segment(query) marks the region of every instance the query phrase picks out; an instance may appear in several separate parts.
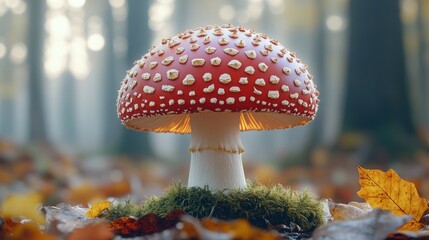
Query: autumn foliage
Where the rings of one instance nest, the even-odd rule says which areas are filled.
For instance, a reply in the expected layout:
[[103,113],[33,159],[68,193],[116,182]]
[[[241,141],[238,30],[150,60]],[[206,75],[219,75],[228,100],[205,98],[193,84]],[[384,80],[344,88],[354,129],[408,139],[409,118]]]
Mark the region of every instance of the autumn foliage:
[[408,215],[412,216],[412,220],[403,226],[400,230],[416,231],[422,228],[423,224],[419,221],[428,207],[426,199],[420,197],[414,184],[401,179],[395,171],[391,169],[386,172],[383,172],[379,170],[368,170],[358,166],[359,176],[359,181],[361,188],[357,194],[367,202],[374,208],[379,208],[391,211],[394,215]]

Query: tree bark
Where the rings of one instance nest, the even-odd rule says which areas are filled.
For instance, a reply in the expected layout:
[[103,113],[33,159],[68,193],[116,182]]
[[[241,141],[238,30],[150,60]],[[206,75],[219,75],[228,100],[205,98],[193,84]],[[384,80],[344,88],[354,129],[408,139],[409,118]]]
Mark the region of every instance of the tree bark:
[[345,114],[343,127],[346,132],[361,132],[369,136],[372,141],[380,148],[394,154],[406,152],[415,140],[415,132],[410,111],[410,101],[405,68],[402,29],[402,24],[400,20],[399,0],[350,0],[350,25],[348,69],[347,73]]
[[[128,49],[127,56],[127,68],[131,68],[134,61],[139,59],[147,52],[152,40],[149,27],[148,26],[148,10],[150,6],[150,1],[132,0],[128,0],[128,7],[127,30]],[[123,128],[123,132],[121,138],[119,151],[121,152],[135,157],[140,156],[149,156],[153,155],[149,140],[149,133],[145,132],[140,132]]]

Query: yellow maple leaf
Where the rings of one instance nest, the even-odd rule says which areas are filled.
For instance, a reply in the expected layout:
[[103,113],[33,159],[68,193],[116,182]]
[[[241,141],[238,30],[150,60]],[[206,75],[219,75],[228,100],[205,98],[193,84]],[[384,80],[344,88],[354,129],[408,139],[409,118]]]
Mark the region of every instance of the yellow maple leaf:
[[360,167],[358,167],[359,175],[359,182],[362,188],[357,192],[358,196],[362,198],[374,208],[379,208],[389,210],[396,215],[410,215],[413,217],[411,221],[404,225],[398,230],[409,231],[417,231],[424,226],[419,221],[427,208],[427,201],[423,198],[419,197],[417,190],[414,184],[401,179],[397,173],[394,170],[390,169],[386,172],[378,170],[371,170]]
[[10,195],[2,202],[0,206],[1,212],[0,212],[3,217],[17,217],[22,216],[31,219],[37,223],[41,224],[45,224],[45,218],[40,210],[38,209],[42,203],[43,198],[41,194],[37,193],[28,193],[26,194],[16,194]]
[[102,201],[101,201],[94,203],[91,207],[85,214],[86,217],[90,218],[94,218],[98,217],[101,213],[103,211],[107,209],[111,206],[112,203],[110,201],[104,200]]

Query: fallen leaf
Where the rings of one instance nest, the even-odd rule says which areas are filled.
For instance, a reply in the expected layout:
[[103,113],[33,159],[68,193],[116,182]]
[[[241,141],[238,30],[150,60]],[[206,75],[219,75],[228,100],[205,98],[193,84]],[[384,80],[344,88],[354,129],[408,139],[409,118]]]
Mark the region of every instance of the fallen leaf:
[[330,213],[331,211],[332,217],[336,220],[346,220],[358,218],[363,216],[367,214],[373,210],[369,206],[365,206],[365,204],[360,204],[355,202],[351,202],[348,204],[336,203],[332,201],[328,202]]
[[411,216],[397,216],[388,211],[382,210],[377,208],[368,214],[362,217],[356,219],[340,221],[336,221],[319,227],[315,230],[311,239],[316,240],[320,239],[339,240],[347,239],[360,240],[380,240],[384,239],[392,232],[410,220]]
[[39,224],[45,224],[45,218],[39,208],[42,202],[42,196],[38,193],[28,193],[26,194],[17,194],[9,195],[3,202],[0,206],[2,216],[7,218],[8,217],[23,217],[28,218],[34,221]]
[[386,172],[383,172],[379,170],[369,170],[358,166],[359,176],[359,181],[361,188],[357,194],[367,202],[374,208],[380,208],[392,211],[393,214],[398,215],[411,215],[412,217],[411,221],[409,222],[400,229],[402,231],[417,231],[423,227],[423,224],[419,223],[420,219],[427,208],[427,201],[419,196],[414,184],[401,179],[395,171],[391,169]]
[[80,206],[72,206],[68,204],[62,203],[55,206],[43,207],[46,212],[46,220],[48,229],[56,229],[63,234],[67,234],[73,231],[74,229],[83,227],[89,224],[97,223],[101,220],[97,219],[93,219],[85,217],[85,213],[89,210]]
[[15,226],[12,230],[10,234],[6,239],[11,240],[20,240],[24,239],[39,240],[53,240],[57,239],[53,236],[42,232],[40,228],[39,229],[39,225],[34,222],[26,222],[28,223],[19,224]]
[[388,240],[425,240],[429,239],[429,230],[425,230],[427,231],[409,232],[399,232],[392,234],[391,234],[385,239]]
[[232,221],[225,221],[211,218],[205,219],[201,221],[188,215],[182,216],[182,220],[179,226],[179,230],[187,236],[186,240],[187,239],[203,239],[244,240],[276,240],[282,238],[276,232],[263,230],[252,226],[247,220],[241,219],[236,220]]
[[164,231],[164,230],[172,228],[179,222],[180,218],[184,213],[182,210],[174,210],[162,218],[155,214],[151,213],[144,216],[138,219],[130,217],[124,217],[114,220],[110,223],[109,227],[114,233],[123,237],[128,237],[143,236],[152,234]]
[[89,218],[94,218],[98,217],[101,213],[103,211],[109,208],[112,204],[112,202],[105,200],[101,201],[99,201],[93,204],[89,210],[85,213],[85,216]]
[[80,228],[76,229],[67,236],[66,240],[110,240],[114,238],[114,234],[110,231],[108,224],[104,222],[94,224],[90,224],[82,228]]

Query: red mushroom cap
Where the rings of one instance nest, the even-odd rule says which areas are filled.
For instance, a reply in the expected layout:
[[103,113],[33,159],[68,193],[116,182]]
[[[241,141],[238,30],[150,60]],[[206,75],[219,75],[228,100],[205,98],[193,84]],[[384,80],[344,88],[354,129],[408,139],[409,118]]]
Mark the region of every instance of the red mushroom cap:
[[318,92],[306,65],[290,51],[275,40],[255,31],[229,25],[221,26],[208,26],[187,31],[162,41],[159,45],[152,47],[127,73],[119,91],[117,102],[118,117],[126,127],[138,130],[161,132],[191,133],[189,114],[208,111],[221,112],[241,112],[240,130],[282,129],[305,124],[314,119],[318,106]]

